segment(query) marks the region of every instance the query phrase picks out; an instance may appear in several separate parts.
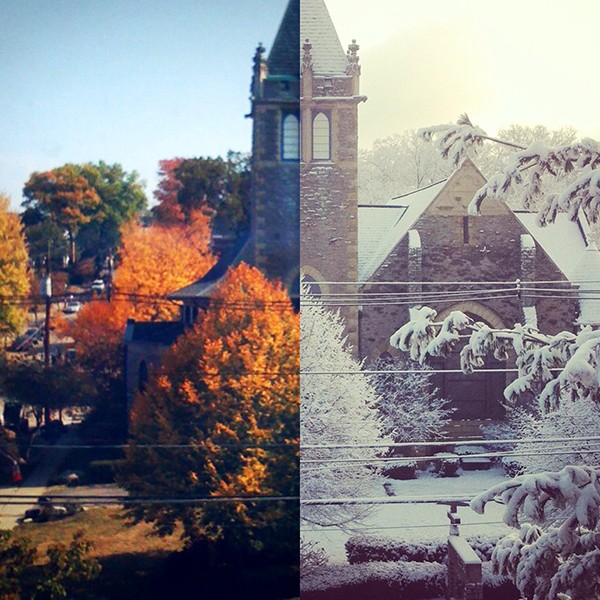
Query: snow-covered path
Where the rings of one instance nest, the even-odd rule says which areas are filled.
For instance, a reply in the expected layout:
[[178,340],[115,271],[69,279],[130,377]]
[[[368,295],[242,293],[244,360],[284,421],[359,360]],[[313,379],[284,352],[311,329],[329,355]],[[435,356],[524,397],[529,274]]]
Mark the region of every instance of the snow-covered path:
[[[349,531],[341,531],[336,528],[319,528],[308,526],[302,528],[302,533],[306,540],[318,542],[329,556],[331,562],[346,562],[344,545],[349,536],[358,533],[391,537],[406,540],[424,540],[445,539],[449,533],[448,504],[394,504],[376,507],[366,520]],[[507,478],[502,468],[493,468],[487,471],[464,472],[457,478],[439,478],[423,472],[416,480],[400,481],[389,480],[395,495],[399,497],[424,496],[433,496],[442,499],[446,496],[463,495],[470,498]],[[467,507],[458,507],[458,514],[461,519],[460,531],[462,535],[468,536],[482,533],[488,535],[509,533],[509,528],[502,521],[503,506],[489,504],[484,515],[478,515]],[[387,497],[382,485],[374,490],[371,496]]]

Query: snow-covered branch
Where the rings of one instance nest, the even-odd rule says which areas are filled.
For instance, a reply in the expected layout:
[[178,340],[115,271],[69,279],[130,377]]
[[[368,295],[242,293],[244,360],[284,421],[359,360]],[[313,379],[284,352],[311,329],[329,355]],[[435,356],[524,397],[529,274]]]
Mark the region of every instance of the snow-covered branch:
[[471,153],[476,153],[477,149],[487,137],[486,133],[481,128],[472,125],[466,113],[460,117],[456,124],[446,124],[419,129],[417,133],[422,139],[433,142],[436,148],[445,159],[450,159],[455,167],[459,165],[462,160]]
[[[433,142],[442,156],[451,160],[456,168],[465,157],[475,153],[486,140],[516,149],[502,170],[489,178],[487,183],[476,193],[469,206],[469,214],[474,215],[480,214],[483,201],[490,198],[506,202],[517,197],[521,206],[529,210],[538,210],[538,222],[542,225],[553,223],[559,212],[566,212],[571,220],[575,220],[581,210],[591,222],[600,221],[600,143],[587,137],[581,141],[549,146],[540,139],[526,146],[488,136],[480,127],[473,125],[467,115],[462,115],[456,123],[423,128],[417,132],[423,139]],[[562,189],[557,192],[549,182],[561,182]]]
[[523,595],[534,600],[552,600],[556,598],[595,598],[600,590],[597,574],[600,563],[600,533],[597,529],[600,511],[600,468],[569,466],[559,471],[520,476],[496,485],[472,500],[471,508],[482,515],[487,503],[498,500],[505,505],[504,521],[520,530],[500,540],[492,556],[495,571],[511,576]]
[[554,336],[546,336],[531,327],[518,324],[512,329],[495,329],[472,319],[459,311],[454,311],[440,323],[436,323],[437,312],[428,306],[411,311],[411,319],[390,337],[390,345],[410,354],[411,359],[424,364],[429,356],[448,356],[460,340],[461,331],[470,333],[470,337],[461,351],[461,367],[464,373],[469,374],[483,366],[485,357],[491,354],[498,360],[507,360],[510,351],[515,351],[518,376],[505,390],[504,396],[508,405],[514,406],[524,393],[539,397],[540,411],[545,412],[556,409],[563,401],[578,399],[587,399],[600,403],[600,331],[587,328],[577,335],[569,332],[562,332]]
[[[591,221],[597,221],[600,215],[600,173],[597,169],[600,165],[600,145],[595,140],[585,139],[581,142],[553,147],[549,147],[541,142],[535,142],[525,149],[514,153],[503,171],[493,176],[475,195],[469,206],[469,213],[475,215],[480,213],[483,201],[489,197],[498,200],[507,201],[511,195],[517,194],[523,206],[529,210],[544,202],[537,218],[542,225],[554,222],[558,212],[567,212],[573,221],[582,209]],[[548,194],[544,182],[546,176],[560,178],[569,175],[576,177],[564,190],[561,194]]]

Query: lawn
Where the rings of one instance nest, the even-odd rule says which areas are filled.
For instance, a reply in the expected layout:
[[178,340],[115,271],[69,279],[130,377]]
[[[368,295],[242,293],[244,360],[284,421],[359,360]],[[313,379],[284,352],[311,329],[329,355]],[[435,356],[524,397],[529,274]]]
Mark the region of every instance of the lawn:
[[111,507],[89,509],[65,520],[46,523],[25,523],[14,530],[15,534],[27,537],[42,556],[48,546],[57,542],[68,543],[76,531],[84,531],[85,538],[93,542],[94,548],[91,555],[98,559],[102,567],[100,578],[90,585],[94,600],[161,600],[169,594],[173,597],[240,598],[247,600],[272,600],[294,597],[297,593],[298,577],[297,568],[266,564],[258,568],[229,568],[207,570],[200,561],[185,559],[174,561],[175,554],[184,547],[178,535],[161,538],[152,535],[151,525],[145,524],[128,526],[122,509]]
[[92,541],[94,545],[92,556],[96,557],[102,566],[102,571],[98,580],[92,584],[96,600],[126,600],[151,597],[151,591],[161,576],[166,558],[172,553],[182,549],[183,544],[177,535],[162,538],[152,535],[151,525],[145,524],[128,526],[121,509],[113,507],[89,509],[65,520],[46,523],[26,523],[15,529],[14,533],[28,538],[42,556],[48,546],[55,543],[68,543],[76,531],[83,531],[86,539]]

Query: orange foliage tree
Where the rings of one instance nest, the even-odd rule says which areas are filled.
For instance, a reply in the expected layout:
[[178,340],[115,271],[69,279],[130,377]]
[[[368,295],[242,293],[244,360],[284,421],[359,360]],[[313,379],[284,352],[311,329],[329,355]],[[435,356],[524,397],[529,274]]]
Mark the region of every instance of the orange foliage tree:
[[[216,290],[207,311],[201,315],[194,329],[180,339],[166,355],[159,371],[151,378],[145,391],[137,397],[131,416],[131,443],[121,481],[132,494],[220,499],[216,502],[180,504],[141,505],[130,510],[133,519],[152,521],[159,533],[172,532],[176,522],[181,522],[188,541],[207,550],[209,556],[234,559],[271,551],[281,557],[298,557],[299,515],[297,501],[288,498],[298,496],[299,380],[299,319],[281,285],[268,282],[259,271],[242,263],[230,271]],[[269,500],[258,501],[234,499],[267,495]],[[148,447],[154,444],[186,446],[182,448]]]
[[113,301],[109,303],[98,300],[85,304],[76,321],[63,327],[75,340],[78,357],[89,366],[100,371],[120,371],[121,357],[118,351],[122,344],[127,318],[149,321],[170,320],[176,318],[179,307],[165,299],[166,295],[196,280],[206,273],[214,263],[214,258],[209,249],[210,233],[208,217],[199,213],[186,225],[182,224],[169,226],[157,225],[145,227],[137,223],[126,224],[122,232],[122,248],[120,252],[120,265],[115,272]]

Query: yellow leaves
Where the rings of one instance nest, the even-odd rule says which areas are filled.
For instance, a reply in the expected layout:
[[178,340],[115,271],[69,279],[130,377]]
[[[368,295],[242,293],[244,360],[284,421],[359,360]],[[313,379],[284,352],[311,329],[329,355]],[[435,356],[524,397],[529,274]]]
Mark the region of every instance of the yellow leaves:
[[133,306],[133,317],[139,320],[170,320],[177,316],[178,306],[164,301],[152,300],[157,296],[164,296],[195,281],[207,272],[215,262],[209,248],[210,237],[209,218],[201,214],[195,214],[190,225],[178,224],[169,226],[159,225],[144,227],[137,223],[129,223],[122,230],[122,248],[120,252],[121,263],[115,274],[114,285],[117,292],[124,294],[135,294],[142,297]]
[[4,297],[10,299],[9,303],[0,303],[0,333],[16,333],[24,323],[25,317],[25,310],[16,300],[20,297],[25,297],[29,291],[28,255],[20,219],[17,214],[9,212],[9,198],[0,193],[0,299]]

